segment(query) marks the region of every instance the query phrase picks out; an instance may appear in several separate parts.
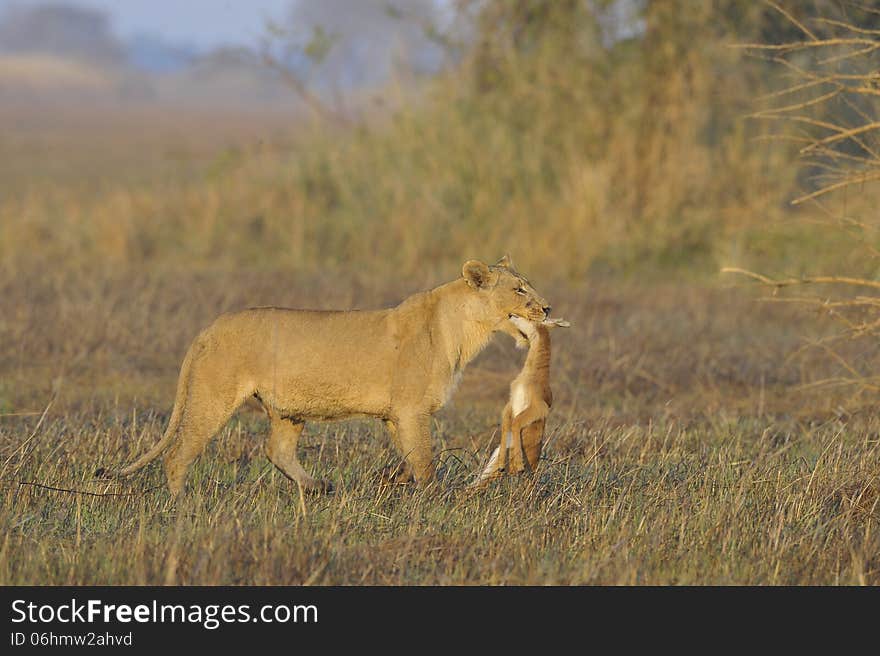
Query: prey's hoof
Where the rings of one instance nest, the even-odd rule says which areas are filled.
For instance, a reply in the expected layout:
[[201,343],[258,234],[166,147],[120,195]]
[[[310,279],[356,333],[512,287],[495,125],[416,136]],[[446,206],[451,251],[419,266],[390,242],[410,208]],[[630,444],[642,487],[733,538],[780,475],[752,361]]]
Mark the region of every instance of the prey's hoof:
[[466,487],[467,489],[475,491],[485,489],[495,482],[501,479],[505,474],[505,469],[499,469],[487,474],[483,474],[476,480]]

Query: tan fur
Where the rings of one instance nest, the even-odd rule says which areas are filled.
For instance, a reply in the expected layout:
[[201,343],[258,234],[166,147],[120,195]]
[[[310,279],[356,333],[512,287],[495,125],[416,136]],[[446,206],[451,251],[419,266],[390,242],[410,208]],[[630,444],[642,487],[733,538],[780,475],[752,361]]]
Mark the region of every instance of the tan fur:
[[552,394],[549,377],[551,354],[551,344],[549,329],[555,326],[569,326],[568,322],[558,319],[546,319],[538,323],[533,323],[519,317],[513,317],[509,323],[519,330],[528,341],[529,352],[521,371],[511,383],[509,400],[502,413],[501,433],[498,445],[476,483],[481,485],[506,473],[517,473],[536,470],[542,450],[545,424],[552,403]]
[[426,483],[435,477],[429,425],[431,417],[445,402],[458,374],[484,348],[496,330],[511,331],[506,325],[511,314],[539,321],[549,314],[548,304],[512,266],[506,257],[491,267],[477,260],[464,263],[461,278],[408,298],[395,308],[371,311],[315,311],[275,308],[258,308],[222,315],[194,339],[182,364],[172,416],[163,438],[143,456],[118,473],[123,476],[139,470],[167,449],[164,459],[168,486],[174,497],[182,491],[189,466],[244,401],[253,395],[261,402],[270,418],[270,434],[266,450],[267,456],[282,472],[308,490],[329,490],[329,484],[308,476],[296,457],[297,442],[305,421],[373,417],[382,419],[405,462],[398,478]]

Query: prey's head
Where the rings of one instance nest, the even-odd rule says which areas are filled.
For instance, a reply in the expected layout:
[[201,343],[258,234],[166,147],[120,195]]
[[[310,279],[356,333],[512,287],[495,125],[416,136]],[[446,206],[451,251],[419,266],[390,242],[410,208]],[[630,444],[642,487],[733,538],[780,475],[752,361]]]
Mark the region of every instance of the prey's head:
[[569,327],[570,323],[564,319],[558,318],[545,318],[540,321],[536,322],[529,321],[518,316],[512,316],[507,323],[509,328],[503,330],[515,338],[517,348],[525,348],[539,333],[541,328],[546,329],[550,329],[558,327]]

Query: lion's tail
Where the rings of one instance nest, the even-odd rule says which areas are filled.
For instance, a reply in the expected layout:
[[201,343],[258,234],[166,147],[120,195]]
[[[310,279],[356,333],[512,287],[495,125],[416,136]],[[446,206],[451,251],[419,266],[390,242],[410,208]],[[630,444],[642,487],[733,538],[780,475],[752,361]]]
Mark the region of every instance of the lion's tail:
[[149,464],[167,448],[176,436],[187,395],[192,361],[193,345],[188,350],[181,366],[173,409],[167,428],[163,436],[152,448],[131,464],[117,471],[111,472],[101,469],[95,472],[95,476],[101,478],[111,478],[127,476],[139,470]]

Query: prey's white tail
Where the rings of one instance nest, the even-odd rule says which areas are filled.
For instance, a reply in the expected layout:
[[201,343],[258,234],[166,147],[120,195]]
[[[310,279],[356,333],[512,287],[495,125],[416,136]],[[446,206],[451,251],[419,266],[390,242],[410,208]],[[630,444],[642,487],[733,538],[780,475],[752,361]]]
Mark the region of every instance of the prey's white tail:
[[[498,469],[498,462],[500,454],[500,446],[495,448],[487,464],[481,473],[476,483],[478,484],[484,482],[489,479],[494,477],[497,473]],[[512,432],[507,432],[504,447],[505,449],[509,449],[513,444]]]

